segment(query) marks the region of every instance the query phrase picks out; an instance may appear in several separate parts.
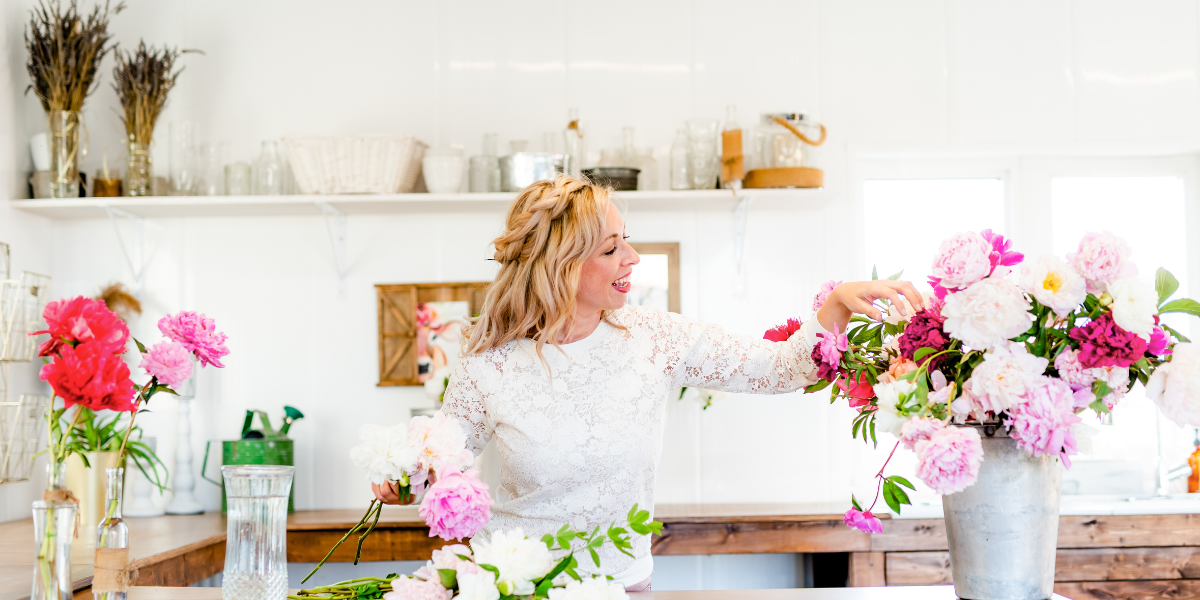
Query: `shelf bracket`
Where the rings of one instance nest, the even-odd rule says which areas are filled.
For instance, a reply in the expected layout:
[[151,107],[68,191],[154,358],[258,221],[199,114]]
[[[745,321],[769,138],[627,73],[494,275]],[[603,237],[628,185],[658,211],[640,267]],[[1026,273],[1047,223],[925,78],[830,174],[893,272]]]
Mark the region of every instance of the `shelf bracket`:
[[348,258],[346,214],[341,210],[326,202],[318,201],[316,203],[324,213],[326,224],[333,250],[336,268],[338,274],[339,282],[344,285],[344,281],[349,269]]
[[[134,279],[134,290],[135,294],[142,290],[145,265],[144,249],[144,235],[145,225],[144,218],[123,209],[110,206],[104,206],[125,259]],[[126,240],[118,219],[127,219],[131,224],[131,232]]]

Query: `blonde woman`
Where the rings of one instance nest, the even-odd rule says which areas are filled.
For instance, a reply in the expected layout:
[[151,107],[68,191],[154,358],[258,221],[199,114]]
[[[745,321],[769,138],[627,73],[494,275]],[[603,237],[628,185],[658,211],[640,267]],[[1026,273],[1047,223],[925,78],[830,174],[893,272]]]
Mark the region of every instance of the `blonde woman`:
[[[649,308],[625,305],[633,269],[640,257],[626,241],[623,219],[605,188],[563,176],[556,181],[536,183],[524,189],[508,212],[504,234],[494,240],[500,270],[488,292],[483,312],[465,332],[464,354],[449,380],[442,411],[459,420],[468,433],[470,448],[478,455],[489,442],[497,444],[501,467],[501,485],[489,524],[479,535],[516,528],[536,539],[568,522],[576,529],[587,530],[621,521],[632,504],[653,508],[656,470],[661,455],[666,402],[682,386],[748,393],[776,394],[796,391],[816,381],[811,353],[821,331],[845,328],[853,312],[881,317],[871,303],[882,298],[898,304],[900,294],[920,310],[922,298],[909,283],[886,281],[847,283],[836,287],[822,309],[785,343],[723,333],[720,328]],[[601,552],[601,569],[633,591],[648,590],[653,566],[649,538],[638,537],[631,558],[606,545]],[[394,488],[373,486],[376,497],[387,503],[399,503]],[[580,571],[595,567],[584,557]]]

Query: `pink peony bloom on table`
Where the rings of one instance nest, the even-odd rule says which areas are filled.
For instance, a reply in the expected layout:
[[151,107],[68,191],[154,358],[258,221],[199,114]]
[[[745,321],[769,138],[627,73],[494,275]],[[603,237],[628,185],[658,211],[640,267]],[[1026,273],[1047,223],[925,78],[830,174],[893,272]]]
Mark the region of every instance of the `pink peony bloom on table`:
[[1025,393],[1038,383],[1048,364],[1049,360],[1030,354],[1021,343],[1010,343],[985,354],[983,362],[976,366],[968,380],[964,384],[964,388],[985,412],[1000,413],[1023,401]]
[[965,232],[956,234],[942,242],[934,259],[931,270],[932,275],[931,280],[936,279],[936,285],[949,290],[963,289],[987,277],[994,270],[990,256],[993,251],[992,244],[976,232]]
[[1059,455],[1067,468],[1071,467],[1070,456],[1077,453],[1077,449],[1073,426],[1083,420],[1074,413],[1076,406],[1071,387],[1059,378],[1043,377],[1025,396],[1026,401],[1009,409],[1004,425],[1012,428],[1011,435],[1017,442],[1019,447],[1036,456]]
[[828,299],[834,288],[843,283],[841,280],[829,280],[822,284],[818,292],[814,297],[812,307],[814,313],[820,310],[820,309]]
[[871,534],[879,534],[883,532],[881,520],[869,511],[862,511],[856,508],[850,508],[844,515],[843,521],[846,526]]
[[192,373],[191,355],[183,345],[174,341],[167,340],[154,345],[143,355],[139,367],[157,379],[159,383],[174,387],[188,378]]
[[965,290],[947,296],[941,314],[945,318],[944,331],[973,349],[984,350],[1004,344],[1029,329],[1034,319],[1030,312],[1031,306],[1021,290],[1012,282],[998,278],[989,278],[974,284]]
[[1127,242],[1106,231],[1099,233],[1088,232],[1080,242],[1077,252],[1067,255],[1067,260],[1074,266],[1076,271],[1085,278],[1088,292],[1097,295],[1106,292],[1109,283],[1121,278],[1137,275],[1137,268],[1130,260],[1131,250]]
[[[482,570],[471,560],[472,554],[470,547],[462,544],[452,544],[433,551],[431,560],[426,563],[426,569],[430,572],[435,573],[441,569],[455,570],[458,574],[473,574],[478,573]],[[462,557],[468,557],[465,561]]]
[[786,341],[801,328],[802,323],[795,318],[789,318],[785,324],[775,326],[765,332],[763,338],[767,340],[778,342]]
[[974,428],[966,427],[946,427],[933,432],[927,440],[918,441],[915,446],[918,463],[916,473],[918,477],[937,493],[947,495],[961,491],[974,484],[978,476],[978,471],[983,459],[983,451],[980,436]]
[[[467,470],[474,462],[474,455],[467,448],[467,440],[465,432],[459,422],[439,411],[431,417],[425,416],[414,417],[409,424],[407,436],[408,442],[418,453],[418,467],[422,472],[437,471],[439,477],[445,472]],[[412,480],[415,484],[424,483],[424,477],[417,477]]]
[[[945,320],[940,313],[927,309],[914,314],[909,320],[904,332],[898,337],[898,345],[902,356],[912,360],[917,350],[924,347],[932,348],[937,353],[949,347],[951,340],[945,333],[943,329]],[[929,368],[937,369],[945,359],[945,355],[932,358],[923,357],[922,363],[930,362]],[[940,307],[942,303],[938,301]]]
[[67,408],[79,403],[94,411],[107,410],[130,412],[136,410],[135,394],[136,389],[130,377],[130,370],[120,356],[111,352],[111,346],[93,341],[84,343],[77,346],[63,345],[50,363],[44,364],[40,371],[40,378],[50,384],[55,395],[63,399]]
[[918,442],[928,440],[937,431],[945,428],[946,424],[939,419],[927,417],[913,417],[904,424],[899,440],[906,449],[913,450]]
[[1024,254],[1017,252],[1011,250],[1013,243],[997,233],[993,233],[992,229],[985,229],[979,234],[991,244],[992,250],[989,254],[989,259],[992,266],[992,274],[997,268],[1014,266],[1022,262],[1024,258]]
[[392,581],[392,591],[383,596],[384,600],[451,600],[454,593],[441,585],[440,578],[427,574],[428,578],[424,579],[411,576],[401,576]]
[[487,491],[488,486],[479,480],[477,471],[472,469],[462,473],[457,471],[439,472],[437,481],[429,487],[420,505],[419,513],[430,528],[430,537],[459,540],[472,537],[485,526],[490,518],[491,499]]
[[199,360],[202,366],[213,366],[223,369],[220,359],[230,353],[224,344],[228,337],[223,333],[216,331],[214,320],[202,314],[191,311],[182,311],[173,315],[168,315],[159,320],[158,328],[167,337],[180,343]]
[[39,348],[39,356],[49,356],[58,352],[63,345],[73,346],[87,342],[98,343],[96,350],[102,349],[108,353],[123,354],[130,335],[128,328],[116,313],[108,309],[104,302],[79,296],[74,298],[57,300],[48,303],[43,311],[43,317],[47,324],[47,329],[36,332],[32,335],[47,333],[51,337]]
[[858,408],[860,413],[863,407],[870,404],[869,400],[875,397],[875,393],[873,387],[870,383],[866,374],[862,373],[856,381],[852,382],[846,377],[841,378],[835,383],[839,388],[849,396],[849,404],[851,408]]
[[1151,376],[1145,387],[1146,396],[1154,402],[1165,416],[1181,426],[1200,427],[1200,345],[1184,342],[1176,345],[1170,361],[1159,366]]
[[1157,314],[1155,317],[1156,326],[1152,333],[1146,350],[1147,354],[1155,356],[1166,356],[1172,353],[1170,346],[1172,343],[1172,338],[1161,326],[1156,325],[1159,322]]
[[1087,368],[1109,366],[1128,367],[1145,355],[1147,344],[1146,340],[1119,327],[1109,312],[1104,312],[1101,316],[1081,327],[1076,327],[1070,330],[1070,337],[1080,343],[1080,347],[1078,359],[1081,365]]

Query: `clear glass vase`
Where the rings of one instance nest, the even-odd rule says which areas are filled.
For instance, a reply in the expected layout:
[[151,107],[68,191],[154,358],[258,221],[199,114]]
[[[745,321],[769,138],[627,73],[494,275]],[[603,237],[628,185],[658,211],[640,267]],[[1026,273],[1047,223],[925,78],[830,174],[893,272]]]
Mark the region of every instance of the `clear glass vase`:
[[50,141],[50,194],[52,198],[71,198],[78,197],[80,180],[78,167],[81,149],[80,142],[80,115],[79,111],[53,110],[48,113],[48,126]]
[[243,465],[222,466],[223,477],[228,504],[226,548],[222,596],[223,600],[257,600],[265,598],[283,599],[287,593],[286,536],[287,506],[294,470],[291,466]]
[[265,140],[262,144],[262,150],[259,158],[254,167],[254,186],[253,191],[254,195],[282,195],[284,190],[283,179],[283,165],[278,150],[277,142]]
[[124,183],[125,195],[130,197],[139,196],[153,196],[153,171],[149,145],[130,140],[128,144],[128,153],[126,173]]
[[124,522],[122,516],[122,500],[124,468],[105,468],[106,483],[105,488],[105,517],[97,527],[96,540],[95,572],[92,587],[94,600],[126,600],[126,591],[129,585],[127,568],[129,563],[128,544],[128,527]]
[[65,469],[62,463],[51,463],[48,467],[48,489],[44,500],[34,502],[32,507],[34,530],[34,568],[30,600],[73,600],[73,582],[71,576],[71,549],[74,532],[77,506],[75,502],[65,499]]

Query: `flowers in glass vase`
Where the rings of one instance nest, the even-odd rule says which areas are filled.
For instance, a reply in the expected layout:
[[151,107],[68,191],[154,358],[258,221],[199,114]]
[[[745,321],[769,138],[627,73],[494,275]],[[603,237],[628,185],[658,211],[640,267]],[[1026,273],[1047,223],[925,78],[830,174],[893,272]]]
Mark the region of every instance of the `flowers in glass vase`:
[[[1138,381],[1165,415],[1181,425],[1200,426],[1200,350],[1161,320],[1161,314],[1182,313],[1200,316],[1200,302],[1185,298],[1171,300],[1180,285],[1168,271],[1159,268],[1152,282],[1139,278],[1127,243],[1108,232],[1086,234],[1075,252],[1064,257],[1048,256],[1027,262],[1003,236],[987,230],[955,234],[941,245],[931,267],[933,294],[922,311],[878,322],[856,315],[845,333],[826,334],[812,353],[822,381],[806,389],[811,392],[830,387],[833,401],[843,397],[858,411],[852,422],[851,435],[873,444],[885,430],[899,439],[877,478],[876,503],[880,496],[897,514],[914,487],[904,478],[883,474],[898,446],[916,453],[916,476],[939,494],[953,494],[975,483],[983,456],[979,427],[1004,431],[1031,455],[1058,457],[1068,469],[1081,444],[1083,412],[1108,413]],[[855,500],[844,521],[851,527],[877,534],[882,525]]]

